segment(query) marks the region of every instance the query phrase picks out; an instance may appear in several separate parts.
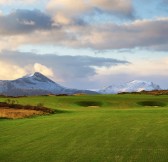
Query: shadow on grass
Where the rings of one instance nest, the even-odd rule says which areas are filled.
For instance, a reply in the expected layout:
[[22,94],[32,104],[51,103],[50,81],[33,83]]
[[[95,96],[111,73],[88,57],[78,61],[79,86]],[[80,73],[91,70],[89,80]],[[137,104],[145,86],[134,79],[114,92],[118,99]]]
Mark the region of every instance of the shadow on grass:
[[3,120],[7,120],[11,118],[4,117],[0,117],[0,121]]
[[53,113],[51,114],[58,114],[67,113],[71,113],[71,111],[63,110],[61,110],[55,109]]
[[145,106],[158,107],[165,107],[167,104],[165,102],[157,101],[142,101],[137,103],[140,104],[138,105]]
[[76,104],[80,106],[85,107],[96,106],[101,107],[103,105],[102,102],[96,101],[79,101],[74,104]]

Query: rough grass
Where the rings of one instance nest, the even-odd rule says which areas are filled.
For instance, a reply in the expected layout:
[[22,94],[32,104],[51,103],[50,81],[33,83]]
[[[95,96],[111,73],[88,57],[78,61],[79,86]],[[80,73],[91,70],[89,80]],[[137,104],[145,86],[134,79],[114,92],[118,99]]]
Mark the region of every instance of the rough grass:
[[[18,100],[20,104],[25,104],[37,105],[37,103],[44,103],[44,106],[59,110],[64,113],[55,114],[50,116],[40,116],[36,118],[30,118],[18,120],[0,120],[0,161],[3,162],[55,162],[123,162],[168,162],[168,114],[168,96],[133,95],[94,95],[92,96],[58,96],[60,97],[51,96],[19,98]],[[166,103],[166,106],[158,108],[153,107],[149,108],[136,103],[143,101],[157,101]],[[76,102],[85,101],[101,102],[102,106],[97,109],[90,107],[79,106]],[[4,101],[4,99],[0,97],[0,101]]]
[[8,108],[0,108],[0,118],[3,118],[16,119],[30,117],[38,115],[41,115],[44,114],[42,115],[46,114],[42,111],[30,110],[22,109],[18,109],[14,108],[16,109]]
[[48,108],[44,107],[42,103],[38,103],[37,106],[26,105],[14,104],[19,101],[15,100],[8,99],[9,103],[7,102],[0,102],[0,118],[3,119],[9,118],[10,119],[16,119],[30,117],[38,115],[53,114],[51,113],[57,112],[53,110]]

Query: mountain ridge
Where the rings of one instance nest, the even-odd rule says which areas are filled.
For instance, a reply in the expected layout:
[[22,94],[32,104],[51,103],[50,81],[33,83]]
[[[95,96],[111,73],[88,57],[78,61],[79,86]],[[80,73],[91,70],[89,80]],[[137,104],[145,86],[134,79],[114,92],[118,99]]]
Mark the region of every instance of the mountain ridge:
[[22,96],[43,95],[47,95],[52,94],[54,95],[65,94],[69,95],[78,93],[93,94],[116,94],[124,92],[139,92],[144,90],[147,91],[157,90],[161,90],[160,86],[151,82],[144,81],[140,80],[135,80],[119,85],[112,85],[102,89],[98,90],[81,90],[77,89],[67,88],[55,82],[44,75],[38,72],[33,73],[35,74],[30,74],[14,80],[0,80],[0,95],[11,96]]
[[0,95],[13,96],[27,96],[38,95],[42,95],[55,94],[53,95],[62,94],[68,94],[83,93],[92,94],[96,94],[96,92],[87,90],[80,90],[76,89],[66,88],[60,85],[48,78],[42,74],[38,72],[36,72],[33,74],[24,76],[24,77],[13,80],[1,80],[0,83]]
[[125,92],[140,92],[144,90],[148,91],[157,90],[161,90],[160,86],[151,82],[139,80],[135,80],[119,85],[113,85],[106,87],[105,88],[98,91],[99,93],[104,94],[115,94]]

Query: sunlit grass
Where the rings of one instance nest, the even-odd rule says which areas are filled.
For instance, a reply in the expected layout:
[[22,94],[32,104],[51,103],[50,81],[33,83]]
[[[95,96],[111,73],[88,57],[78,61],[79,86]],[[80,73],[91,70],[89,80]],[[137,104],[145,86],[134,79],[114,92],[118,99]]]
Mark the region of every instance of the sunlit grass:
[[[36,162],[57,162],[66,161],[100,162],[104,161],[115,162],[168,162],[168,96],[133,95],[91,95],[87,96],[51,96],[19,98],[17,99],[20,104],[25,104],[37,105],[38,103],[42,103],[46,106],[64,113],[60,113],[47,116],[40,116],[35,118],[31,118],[15,120],[0,120],[0,128],[1,132],[0,137],[0,161],[5,162],[21,162],[25,161]],[[157,107],[140,105],[139,103],[144,101],[152,101],[161,102],[167,104],[163,107],[158,105]],[[6,99],[0,98],[1,102]],[[102,103],[99,106],[98,103]]]

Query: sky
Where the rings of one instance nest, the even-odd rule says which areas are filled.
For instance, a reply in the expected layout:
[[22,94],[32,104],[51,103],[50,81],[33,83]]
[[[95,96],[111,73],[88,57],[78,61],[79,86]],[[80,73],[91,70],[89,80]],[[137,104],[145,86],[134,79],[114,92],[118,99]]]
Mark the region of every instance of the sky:
[[168,89],[168,0],[85,0],[0,0],[0,80],[11,80],[36,72],[40,72],[62,85],[70,88],[89,89],[99,89],[111,85],[120,84],[134,80],[140,80],[151,81],[159,85],[164,89]]

